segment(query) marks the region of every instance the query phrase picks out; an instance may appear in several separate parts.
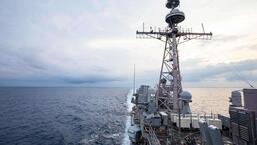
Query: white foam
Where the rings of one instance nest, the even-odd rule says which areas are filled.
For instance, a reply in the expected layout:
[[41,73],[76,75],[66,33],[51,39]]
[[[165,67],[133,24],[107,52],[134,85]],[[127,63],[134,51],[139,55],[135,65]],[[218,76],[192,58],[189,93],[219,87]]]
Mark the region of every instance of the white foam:
[[[130,145],[130,142],[129,137],[127,133],[127,131],[131,123],[131,117],[132,116],[128,115],[126,121],[126,127],[124,136],[122,145]],[[132,111],[132,107],[134,106],[131,102],[131,101],[133,94],[133,90],[131,89],[127,95],[127,108],[128,112]]]

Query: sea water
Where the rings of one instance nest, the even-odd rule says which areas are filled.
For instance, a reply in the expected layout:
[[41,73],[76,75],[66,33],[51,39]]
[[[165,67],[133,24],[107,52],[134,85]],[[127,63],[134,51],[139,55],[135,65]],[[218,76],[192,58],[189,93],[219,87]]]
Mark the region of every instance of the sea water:
[[[44,145],[121,145],[119,144],[128,145],[129,143],[129,139],[126,132],[130,124],[131,117],[130,119],[129,113],[133,105],[131,103],[132,91],[127,88],[56,88],[26,88],[22,87],[18,88],[4,88],[0,88],[0,145],[38,145],[36,144]],[[228,115],[228,98],[232,90],[239,90],[236,88],[185,88],[184,90],[190,91],[193,97],[192,103],[190,105],[194,113],[207,114],[214,113],[212,114],[220,113],[224,115]]]

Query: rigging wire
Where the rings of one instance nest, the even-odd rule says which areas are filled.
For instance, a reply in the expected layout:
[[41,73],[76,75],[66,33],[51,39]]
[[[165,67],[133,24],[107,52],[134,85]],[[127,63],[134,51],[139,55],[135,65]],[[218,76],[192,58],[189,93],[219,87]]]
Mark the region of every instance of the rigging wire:
[[254,89],[256,88],[252,85],[254,84],[249,83],[251,82],[249,81],[244,77],[243,76],[240,70],[238,69],[237,68],[233,63],[229,63],[231,64],[231,68],[235,71],[234,72],[241,80],[242,81],[249,85],[249,86]]
[[[250,88],[256,89],[254,85],[244,77],[243,76],[240,70],[238,69],[237,68],[233,63],[228,63],[230,64],[225,65],[225,68],[227,65],[227,68],[233,72],[240,80],[244,82],[248,85],[250,86]],[[206,62],[209,62],[209,59],[207,59]],[[239,89],[238,91],[240,91]]]

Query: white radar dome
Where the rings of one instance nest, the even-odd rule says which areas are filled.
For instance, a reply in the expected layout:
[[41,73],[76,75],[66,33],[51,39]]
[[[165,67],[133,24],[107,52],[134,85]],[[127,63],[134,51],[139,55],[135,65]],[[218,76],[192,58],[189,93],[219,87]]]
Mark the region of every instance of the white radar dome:
[[183,100],[188,101],[186,100],[191,101],[192,100],[192,96],[190,92],[186,91],[184,91],[180,93],[180,99]]

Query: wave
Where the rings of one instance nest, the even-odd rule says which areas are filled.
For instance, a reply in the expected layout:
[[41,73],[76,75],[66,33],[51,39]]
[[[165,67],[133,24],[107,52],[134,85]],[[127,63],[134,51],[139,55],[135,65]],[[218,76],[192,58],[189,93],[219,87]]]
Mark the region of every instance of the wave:
[[[122,145],[130,145],[130,142],[129,137],[127,131],[131,124],[131,118],[130,113],[128,113],[126,121],[126,124],[124,136],[122,143]],[[132,105],[131,100],[133,96],[133,90],[131,89],[127,95],[127,111],[130,112],[132,110],[133,104]]]

